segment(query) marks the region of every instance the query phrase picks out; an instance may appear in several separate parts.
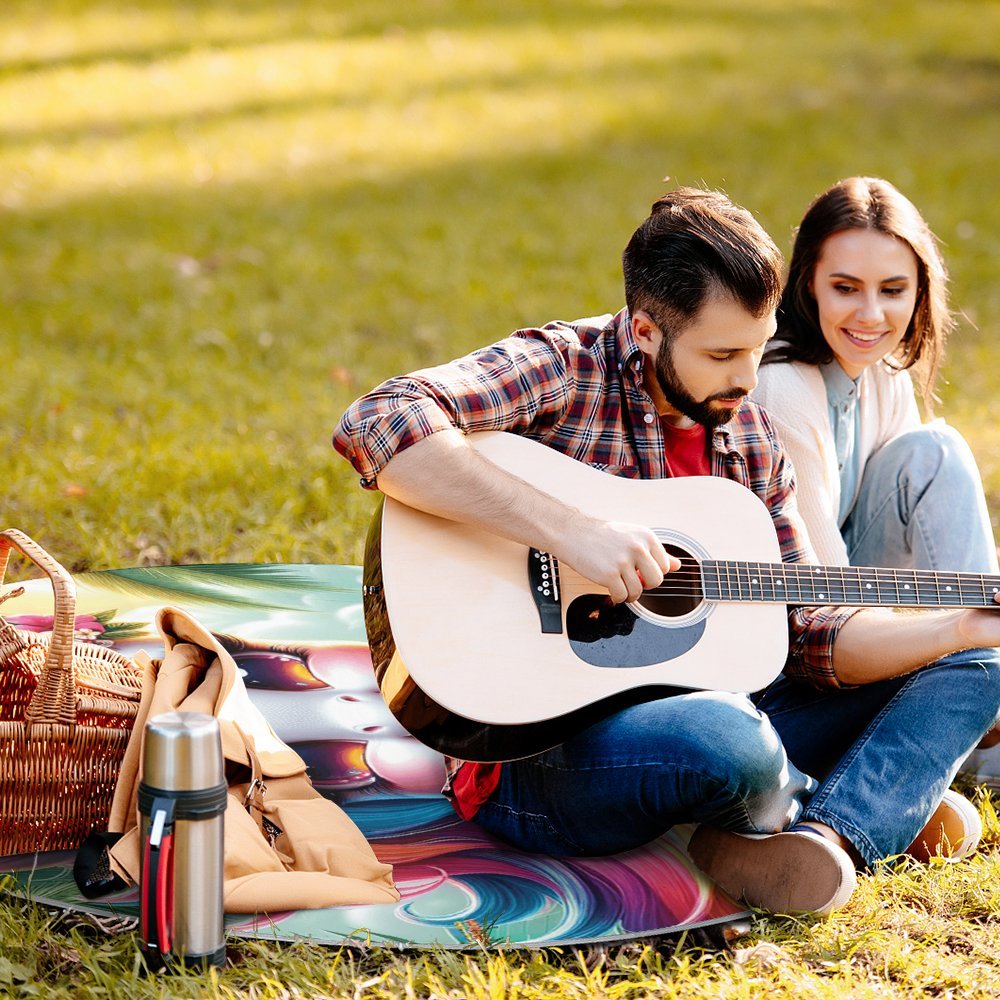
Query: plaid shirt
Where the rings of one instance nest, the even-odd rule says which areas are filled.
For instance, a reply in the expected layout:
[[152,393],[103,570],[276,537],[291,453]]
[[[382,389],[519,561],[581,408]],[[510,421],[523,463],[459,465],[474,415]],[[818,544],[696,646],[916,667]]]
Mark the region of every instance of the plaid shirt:
[[[498,430],[520,433],[590,465],[629,478],[667,478],[663,435],[657,413],[641,382],[645,357],[633,339],[627,309],[615,315],[520,330],[498,343],[451,363],[390,379],[354,403],[343,416],[333,438],[334,447],[354,465],[365,488],[376,489],[378,472],[396,453],[439,430],[455,426],[466,432]],[[795,504],[793,470],[765,412],[748,399],[730,422],[713,431],[711,474],[735,480],[762,498],[772,515],[784,562],[815,561]],[[838,630],[855,610],[827,607],[789,609],[790,650],[784,673],[804,679],[819,687],[840,686],[832,666],[832,647]]]

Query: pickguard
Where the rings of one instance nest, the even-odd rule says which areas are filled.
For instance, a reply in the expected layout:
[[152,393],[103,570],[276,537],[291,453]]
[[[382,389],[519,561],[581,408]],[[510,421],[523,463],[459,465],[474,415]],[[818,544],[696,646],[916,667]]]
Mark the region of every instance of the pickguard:
[[586,594],[573,600],[566,612],[566,631],[571,648],[580,659],[594,666],[612,668],[643,667],[675,659],[694,648],[702,637],[706,624],[704,619],[685,625],[668,625],[651,622],[639,617],[625,604],[614,605],[606,595]]

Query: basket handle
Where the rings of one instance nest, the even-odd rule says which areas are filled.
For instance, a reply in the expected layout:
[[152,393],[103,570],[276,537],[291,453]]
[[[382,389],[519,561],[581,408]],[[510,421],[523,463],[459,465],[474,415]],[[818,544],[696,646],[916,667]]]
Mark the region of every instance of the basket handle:
[[0,532],[0,585],[5,577],[11,547],[15,549],[36,565],[49,576],[54,592],[54,614],[52,634],[38,683],[25,714],[25,722],[29,725],[51,723],[76,726],[76,703],[73,667],[73,644],[75,624],[76,592],[74,581],[68,572],[36,542],[15,527]]

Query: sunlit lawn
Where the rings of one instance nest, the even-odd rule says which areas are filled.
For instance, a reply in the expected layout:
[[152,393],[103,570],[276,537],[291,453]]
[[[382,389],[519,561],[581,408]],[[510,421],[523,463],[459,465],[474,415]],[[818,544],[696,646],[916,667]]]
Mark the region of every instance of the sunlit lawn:
[[[349,400],[385,375],[456,356],[522,325],[616,310],[621,305],[619,252],[664,180],[721,187],[754,210],[785,248],[806,201],[832,181],[853,172],[892,178],[924,211],[944,243],[963,319],[950,351],[941,411],[968,436],[981,462],[993,510],[1000,513],[1000,2],[134,2],[129,4],[7,0],[0,11],[0,326],[5,359],[1,520],[29,531],[74,570],[143,563],[257,561],[358,562],[371,499],[329,447],[330,429]],[[372,985],[370,995],[756,995],[758,975],[776,997],[998,992],[995,850],[961,869],[883,877],[832,923],[759,921],[756,938],[780,944],[781,955],[629,957],[602,987],[577,962],[423,960]],[[245,966],[224,975],[223,995],[285,996],[260,978],[271,963],[301,961],[278,948],[244,949]],[[74,946],[45,929],[28,949],[54,983],[65,973],[99,996],[98,973],[49,958]],[[285,986],[314,977],[332,959],[319,951],[301,959],[307,972],[283,964]],[[131,975],[127,948],[95,962],[123,981]],[[376,979],[405,960],[362,960],[361,978]],[[0,983],[19,983],[0,958]]]

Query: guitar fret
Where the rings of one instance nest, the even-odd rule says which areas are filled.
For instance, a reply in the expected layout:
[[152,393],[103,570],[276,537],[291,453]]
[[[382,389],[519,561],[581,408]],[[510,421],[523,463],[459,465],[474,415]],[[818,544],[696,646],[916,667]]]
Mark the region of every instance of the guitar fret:
[[[702,592],[707,600],[719,600],[720,596],[718,592],[717,579],[717,564],[711,561],[704,561],[699,566],[701,577]],[[711,579],[714,572],[716,580]]]
[[973,574],[964,574],[958,578],[962,604],[967,605],[974,602],[978,602],[979,598],[978,594],[982,587],[981,581],[977,584]]
[[844,590],[842,584],[836,579],[837,567],[818,567],[816,574],[817,579],[822,575],[823,590],[816,596],[825,604],[838,605],[843,603],[844,597]]
[[722,578],[722,572],[723,564],[714,561],[710,565],[712,572],[712,581],[706,580],[706,594],[707,592],[707,587],[710,582],[714,588],[714,599],[719,600],[723,600],[727,597]]
[[740,564],[735,564],[735,574],[738,593],[739,600],[745,600],[747,596],[745,587],[746,571]]
[[894,570],[897,580],[897,589],[899,601],[899,606],[918,606],[920,602],[920,591],[916,570]]
[[781,584],[781,589],[784,599],[787,604],[795,604],[797,596],[797,589],[798,567],[791,565],[785,564],[782,567]]
[[961,606],[962,602],[961,585],[956,573],[935,573],[940,601],[942,605],[951,606]]
[[981,575],[981,584],[983,595],[983,602],[984,606],[995,607],[997,606],[994,599],[997,594],[1000,593],[1000,577],[993,576]]
[[806,606],[838,605],[851,606],[935,607],[994,607],[994,595],[1000,592],[1000,576],[888,568],[814,565],[723,560],[706,560],[699,564],[703,596],[710,601],[777,603]]
[[845,604],[852,605],[861,603],[861,590],[860,581],[856,570],[852,567],[840,567]]
[[794,583],[795,589],[793,604],[807,604],[811,595],[803,592],[803,578],[808,579],[808,569],[804,572],[802,566],[796,566],[792,575],[793,579],[788,581],[790,585]]
[[877,571],[871,568],[863,567],[857,569],[858,587],[858,602],[861,606],[879,603]]
[[762,600],[772,603],[775,603],[775,591],[773,567],[768,564],[761,565],[761,578],[762,582],[761,591]]
[[775,583],[775,588],[774,595],[786,604],[790,603],[788,592],[788,567],[782,562],[778,568],[781,570]]
[[777,595],[777,588],[774,583],[774,566],[768,564],[767,571],[767,599],[772,603],[776,602],[784,603],[784,595]]

